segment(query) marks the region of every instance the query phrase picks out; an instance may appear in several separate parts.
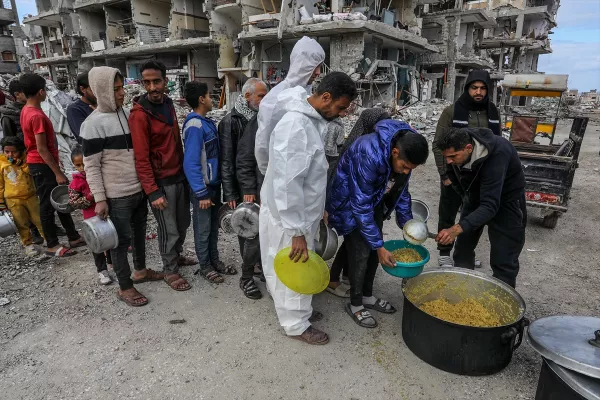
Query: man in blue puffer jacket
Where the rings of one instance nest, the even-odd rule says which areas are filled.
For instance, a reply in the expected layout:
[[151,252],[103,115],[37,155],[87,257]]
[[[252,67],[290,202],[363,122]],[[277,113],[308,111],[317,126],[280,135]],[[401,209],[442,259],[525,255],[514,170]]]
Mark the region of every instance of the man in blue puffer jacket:
[[330,192],[326,207],[329,224],[335,228],[339,234],[344,235],[344,244],[340,251],[347,251],[350,267],[351,303],[346,306],[347,311],[358,325],[371,328],[377,326],[377,322],[366,308],[385,313],[392,313],[397,310],[386,301],[373,296],[373,285],[378,263],[391,266],[395,265],[395,261],[391,253],[384,248],[382,231],[383,221],[391,216],[392,211],[396,210],[396,221],[401,228],[407,220],[412,219],[410,194],[408,188],[411,171],[418,166],[426,162],[429,151],[426,139],[404,122],[387,119],[379,122],[375,127],[375,132],[361,137],[354,142],[341,158],[336,173],[330,185]]

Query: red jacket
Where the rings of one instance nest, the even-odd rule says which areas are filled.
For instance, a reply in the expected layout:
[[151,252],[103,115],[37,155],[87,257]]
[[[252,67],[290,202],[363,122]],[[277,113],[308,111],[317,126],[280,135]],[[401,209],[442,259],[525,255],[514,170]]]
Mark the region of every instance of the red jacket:
[[165,96],[164,101],[171,115],[170,122],[165,117],[154,112],[151,104],[147,98],[147,94],[134,99],[134,104],[130,113],[129,122],[135,158],[136,171],[143,188],[151,202],[163,196],[162,192],[159,187],[177,183],[186,179],[183,170],[183,147],[175,110],[171,99]]
[[96,215],[95,210],[95,202],[88,183],[86,179],[85,173],[74,173],[72,176],[72,180],[69,185],[69,202],[74,209],[82,209],[84,219],[90,218]]

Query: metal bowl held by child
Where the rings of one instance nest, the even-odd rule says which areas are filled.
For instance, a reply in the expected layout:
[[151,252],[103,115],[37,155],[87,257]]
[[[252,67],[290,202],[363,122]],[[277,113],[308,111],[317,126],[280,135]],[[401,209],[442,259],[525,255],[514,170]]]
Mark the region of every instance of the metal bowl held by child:
[[14,234],[18,232],[16,226],[8,213],[0,211],[0,237],[5,238]]
[[52,206],[59,212],[64,213],[70,213],[74,211],[73,207],[69,203],[69,194],[67,185],[59,185],[54,188],[51,193],[50,198]]
[[336,232],[329,226],[323,221],[321,220],[319,230],[319,239],[315,241],[315,252],[325,261],[327,261],[334,257],[337,251],[338,247],[338,236]]
[[425,247],[418,245],[414,245],[404,240],[392,240],[384,243],[384,248],[389,251],[392,252],[399,249],[414,249],[421,257],[420,261],[410,263],[396,262],[396,266],[392,268],[382,265],[382,268],[388,273],[393,276],[403,278],[412,278],[422,273],[425,265],[430,259],[429,251]]
[[235,233],[231,225],[231,217],[234,211],[229,205],[228,203],[224,203],[220,208],[218,212],[218,219],[220,228],[222,229],[224,233],[230,234]]
[[259,218],[260,208],[257,204],[248,202],[243,202],[235,209],[231,216],[230,222],[233,230],[237,235],[248,239],[256,237],[259,232]]
[[[460,268],[440,268],[427,271],[407,281],[403,289],[404,299],[402,322],[402,335],[406,345],[415,355],[432,366],[448,372],[465,375],[487,375],[501,371],[511,362],[513,352],[521,345],[524,329],[528,324],[528,320],[524,318],[525,302],[513,288],[501,281],[482,273]],[[461,304],[475,304],[493,318],[495,324],[479,324],[478,315],[469,315],[465,312],[456,313],[455,307]],[[450,306],[450,312],[441,306],[436,314],[426,306],[441,303]],[[459,323],[449,322],[450,316],[464,319],[467,315],[471,320]],[[431,314],[421,308],[429,309]],[[477,309],[473,307],[469,311]]]
[[104,220],[97,216],[84,220],[82,224],[82,233],[89,249],[94,253],[101,253],[105,251],[117,248],[119,243],[117,231],[109,218]]

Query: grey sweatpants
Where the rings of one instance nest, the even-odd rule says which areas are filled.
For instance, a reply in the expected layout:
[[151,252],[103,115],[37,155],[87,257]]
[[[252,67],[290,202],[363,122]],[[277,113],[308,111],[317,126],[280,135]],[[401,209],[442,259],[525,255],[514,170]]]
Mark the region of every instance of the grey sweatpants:
[[165,196],[168,204],[167,209],[161,210],[151,207],[153,213],[158,225],[158,233],[159,249],[162,259],[164,272],[168,274],[174,274],[179,273],[178,259],[183,250],[183,244],[185,240],[187,230],[191,222],[189,192],[189,187],[186,181],[162,187],[160,188]]

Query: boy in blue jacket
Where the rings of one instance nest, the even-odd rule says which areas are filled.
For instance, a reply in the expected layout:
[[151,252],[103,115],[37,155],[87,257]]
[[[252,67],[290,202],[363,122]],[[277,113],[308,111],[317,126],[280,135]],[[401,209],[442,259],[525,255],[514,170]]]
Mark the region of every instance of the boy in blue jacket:
[[426,162],[429,151],[426,139],[415,131],[405,122],[387,119],[376,124],[375,132],[358,138],[343,155],[338,165],[336,173],[330,184],[330,192],[326,207],[329,224],[335,228],[338,233],[344,235],[344,242],[339,251],[346,251],[348,254],[351,289],[351,303],[346,305],[346,310],[356,323],[363,327],[372,328],[378,326],[376,321],[367,309],[371,309],[385,313],[393,313],[397,310],[386,301],[373,296],[373,285],[378,263],[394,267],[395,261],[391,253],[384,248],[382,230],[384,220],[390,218],[392,211],[396,210],[396,222],[401,227],[412,218],[410,193],[408,187],[411,171],[418,166]]
[[204,278],[213,283],[224,283],[221,273],[234,274],[236,269],[226,266],[220,259],[217,245],[218,237],[218,210],[221,204],[221,185],[219,173],[219,142],[217,129],[213,121],[205,116],[212,110],[212,101],[209,95],[208,86],[204,83],[193,81],[185,84],[185,99],[194,110],[187,116],[182,129],[185,150],[184,155],[184,172],[191,188],[191,198],[193,209],[192,219],[196,254],[198,258],[200,267],[198,271]]

